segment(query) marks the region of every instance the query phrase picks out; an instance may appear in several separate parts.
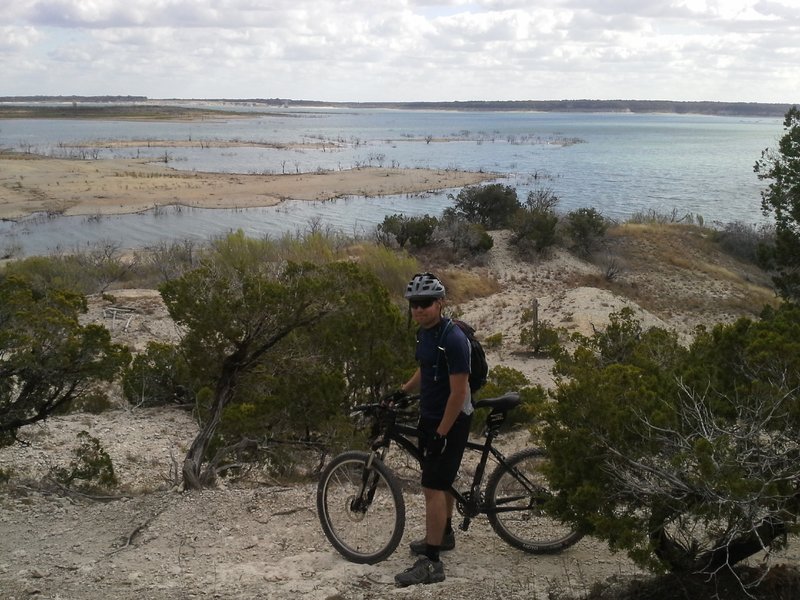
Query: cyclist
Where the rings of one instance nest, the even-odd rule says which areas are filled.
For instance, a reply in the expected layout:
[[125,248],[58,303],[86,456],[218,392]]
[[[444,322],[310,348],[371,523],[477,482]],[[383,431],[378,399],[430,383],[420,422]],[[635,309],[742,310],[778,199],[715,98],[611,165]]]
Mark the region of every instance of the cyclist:
[[437,277],[430,273],[415,274],[408,284],[405,293],[413,319],[418,324],[416,354],[418,367],[410,379],[400,388],[403,393],[420,393],[419,444],[423,458],[421,480],[425,501],[426,539],[412,542],[411,551],[422,556],[408,569],[396,575],[395,580],[398,586],[435,583],[445,580],[443,564],[439,555],[441,551],[454,549],[455,543],[452,521],[454,498],[448,491],[455,480],[468,438],[471,416],[473,411],[468,381],[470,365],[470,346],[465,334],[442,315],[446,292],[445,287]]

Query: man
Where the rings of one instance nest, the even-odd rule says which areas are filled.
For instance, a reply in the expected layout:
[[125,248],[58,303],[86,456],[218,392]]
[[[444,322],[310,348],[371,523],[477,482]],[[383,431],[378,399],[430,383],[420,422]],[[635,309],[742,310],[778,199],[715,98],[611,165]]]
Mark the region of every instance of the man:
[[400,586],[440,582],[445,579],[444,569],[439,555],[440,551],[454,549],[455,543],[452,521],[454,498],[448,491],[455,480],[466,445],[473,411],[468,380],[470,368],[470,347],[468,339],[461,329],[442,316],[446,287],[431,273],[416,274],[409,283],[405,293],[413,319],[418,324],[416,358],[419,365],[414,374],[401,388],[404,393],[420,392],[419,446],[423,457],[421,480],[425,499],[426,525],[426,539],[411,543],[412,552],[421,556],[412,567],[395,576],[395,582]]

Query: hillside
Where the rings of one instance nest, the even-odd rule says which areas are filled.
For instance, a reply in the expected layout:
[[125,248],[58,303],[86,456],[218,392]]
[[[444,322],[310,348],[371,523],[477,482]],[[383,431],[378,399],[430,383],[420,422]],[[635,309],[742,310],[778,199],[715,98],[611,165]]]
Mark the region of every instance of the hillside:
[[[20,432],[25,443],[0,450],[0,468],[12,474],[10,482],[0,489],[0,588],[3,598],[58,598],[74,600],[205,598],[245,599],[256,598],[376,599],[381,598],[549,598],[587,593],[595,582],[632,577],[638,572],[625,556],[613,555],[598,540],[586,539],[558,556],[532,556],[510,549],[491,532],[485,519],[477,519],[467,533],[457,532],[458,548],[445,556],[447,579],[442,585],[396,590],[392,576],[410,564],[405,544],[421,534],[422,498],[414,487],[406,491],[408,523],[401,549],[380,565],[362,566],[346,562],[327,544],[316,518],[314,481],[279,482],[259,473],[248,482],[187,494],[175,491],[175,467],[197,430],[190,414],[179,410],[120,408],[100,415],[80,414],[58,417]],[[608,249],[594,265],[561,251],[535,263],[518,262],[507,246],[508,232],[494,232],[495,244],[485,266],[473,269],[476,275],[497,279],[500,290],[490,296],[463,302],[457,307],[482,335],[503,334],[502,346],[489,352],[490,365],[503,364],[522,370],[533,382],[550,385],[550,360],[531,358],[517,342],[521,313],[537,299],[540,318],[569,331],[588,334],[607,323],[609,313],[630,305],[645,325],[670,327],[688,340],[695,327],[755,315],[763,304],[774,299],[765,274],[718,251],[702,229],[681,226],[625,225],[611,231]],[[157,293],[152,290],[115,290],[116,306],[130,311],[113,311],[101,297],[91,298],[88,320],[106,324],[115,339],[140,350],[148,340],[177,340],[177,333]],[[112,458],[124,498],[103,502],[68,494],[45,481],[53,465],[66,465],[81,429],[100,439]],[[509,448],[524,442],[522,431],[504,438],[500,447]],[[783,558],[797,565],[799,548],[790,546]],[[619,266],[615,277],[605,278],[610,260]]]

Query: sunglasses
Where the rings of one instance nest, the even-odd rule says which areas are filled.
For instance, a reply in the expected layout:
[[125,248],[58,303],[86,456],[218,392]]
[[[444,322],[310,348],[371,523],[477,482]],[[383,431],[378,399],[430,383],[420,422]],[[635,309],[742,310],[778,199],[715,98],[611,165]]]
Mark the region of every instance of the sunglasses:
[[409,303],[411,309],[419,308],[422,309],[427,309],[435,302],[435,298],[426,298],[419,300],[410,300]]

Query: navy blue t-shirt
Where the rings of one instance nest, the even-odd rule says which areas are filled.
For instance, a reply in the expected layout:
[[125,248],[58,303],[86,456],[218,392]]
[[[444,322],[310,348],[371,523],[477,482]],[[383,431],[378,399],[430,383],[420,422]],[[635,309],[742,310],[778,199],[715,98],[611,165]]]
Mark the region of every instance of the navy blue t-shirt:
[[[421,381],[420,416],[424,419],[441,420],[450,394],[449,374],[470,373],[470,347],[468,339],[458,326],[450,325],[442,341],[442,333],[449,323],[450,319],[442,319],[438,326],[428,329],[419,328],[417,334],[416,359],[420,367]],[[472,408],[468,389],[463,410],[466,414],[471,414]],[[441,342],[443,351],[438,348]]]

